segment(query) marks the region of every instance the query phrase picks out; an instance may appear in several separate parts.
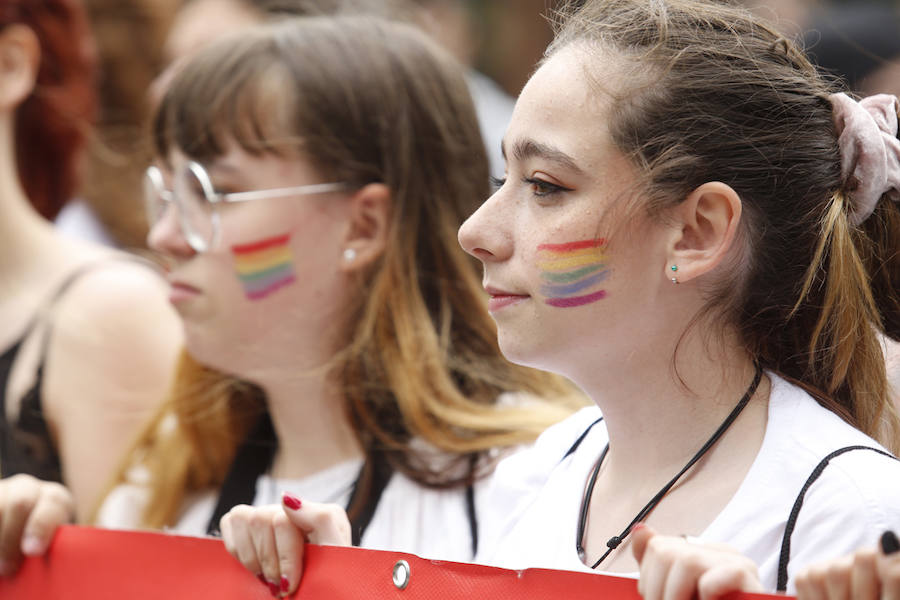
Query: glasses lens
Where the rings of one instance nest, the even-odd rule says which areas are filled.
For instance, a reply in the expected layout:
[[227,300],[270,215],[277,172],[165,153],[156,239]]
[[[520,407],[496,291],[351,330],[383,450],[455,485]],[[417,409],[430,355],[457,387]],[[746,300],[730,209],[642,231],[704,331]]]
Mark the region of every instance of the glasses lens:
[[143,190],[144,204],[148,225],[152,227],[161,220],[168,206],[168,200],[170,196],[170,192],[165,188],[165,184],[160,170],[154,166],[150,166],[145,173],[143,184]]
[[209,199],[214,193],[208,176],[201,166],[196,163],[189,163],[179,174],[175,182],[175,199],[179,209],[179,216],[183,231],[189,244],[197,251],[204,251],[212,245],[215,235],[214,216],[214,205]]

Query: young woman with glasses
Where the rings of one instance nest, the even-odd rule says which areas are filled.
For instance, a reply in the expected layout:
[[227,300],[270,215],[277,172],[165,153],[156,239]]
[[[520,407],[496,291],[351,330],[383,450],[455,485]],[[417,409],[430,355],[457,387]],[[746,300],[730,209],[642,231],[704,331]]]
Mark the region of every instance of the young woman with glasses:
[[[465,80],[453,60],[413,27],[361,18],[321,18],[264,27],[214,45],[195,56],[174,79],[159,108],[153,129],[159,162],[147,171],[148,204],[153,225],[148,242],[169,260],[170,299],[183,321],[186,345],[169,398],[129,451],[96,515],[97,524],[116,527],[166,527],[191,535],[217,531],[220,516],[237,504],[331,502],[349,511],[351,540],[366,547],[393,547],[444,559],[471,559],[479,541],[483,487],[500,453],[532,438],[570,410],[538,398],[569,396],[571,387],[556,377],[509,364],[501,357],[473,262],[458,249],[455,230],[488,190],[487,163]],[[264,574],[273,593],[283,593],[288,581]],[[41,532],[47,537],[59,520],[44,512]]]

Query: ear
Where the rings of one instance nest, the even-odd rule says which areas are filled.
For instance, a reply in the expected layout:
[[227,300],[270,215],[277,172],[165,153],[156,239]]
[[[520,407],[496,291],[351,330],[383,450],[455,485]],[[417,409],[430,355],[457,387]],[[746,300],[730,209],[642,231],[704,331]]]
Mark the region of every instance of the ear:
[[[666,278],[677,278],[678,283],[683,283],[713,270],[724,260],[734,241],[742,212],[742,204],[740,198],[733,188],[721,182],[708,182],[695,189],[673,212],[676,225],[669,249],[669,261],[666,267]],[[671,270],[674,265],[678,270]]]
[[341,261],[341,269],[345,272],[350,273],[369,266],[383,254],[387,244],[391,225],[392,202],[391,191],[385,184],[373,183],[365,186],[353,194],[350,200],[350,213],[349,226],[342,245],[345,255]]
[[17,24],[6,26],[0,33],[0,110],[13,111],[31,94],[34,88],[40,60],[40,44],[34,32],[28,26]]

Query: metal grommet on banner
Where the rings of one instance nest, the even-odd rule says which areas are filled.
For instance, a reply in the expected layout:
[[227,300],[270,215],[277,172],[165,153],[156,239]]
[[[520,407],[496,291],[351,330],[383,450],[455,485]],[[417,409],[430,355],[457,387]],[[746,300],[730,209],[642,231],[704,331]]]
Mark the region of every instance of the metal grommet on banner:
[[398,560],[393,567],[392,577],[393,583],[397,589],[404,590],[407,586],[411,576],[411,571],[408,562],[404,560]]

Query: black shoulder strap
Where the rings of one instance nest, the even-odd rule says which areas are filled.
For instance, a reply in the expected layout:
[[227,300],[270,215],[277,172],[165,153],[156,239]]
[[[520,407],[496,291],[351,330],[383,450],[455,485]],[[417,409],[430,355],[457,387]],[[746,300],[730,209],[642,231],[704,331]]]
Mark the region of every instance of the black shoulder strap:
[[787,572],[790,555],[791,537],[807,492],[812,485],[821,475],[832,459],[845,453],[858,450],[869,450],[896,460],[898,459],[886,451],[868,446],[856,445],[841,448],[832,452],[820,461],[804,484],[794,503],[787,522],[782,542],[779,560],[776,591],[785,592],[787,588],[788,578]]
[[465,494],[467,515],[468,519],[471,539],[472,558],[474,559],[477,553],[479,543],[477,509],[476,507],[474,481],[479,459],[479,454],[472,454],[469,458],[469,482],[466,487]]
[[256,483],[258,478],[270,469],[277,449],[277,439],[269,412],[265,411],[260,417],[256,425],[238,449],[221,488],[215,509],[207,525],[207,535],[219,535],[219,521],[230,509],[239,504],[252,504],[256,494]]
[[560,460],[560,463],[567,458],[575,452],[580,446],[584,440],[593,428],[595,426],[603,420],[602,416],[591,423],[588,427],[576,440]]
[[382,452],[374,452],[363,465],[353,487],[347,506],[347,510],[351,526],[352,545],[359,546],[362,538],[373,517],[381,497],[393,474],[393,468]]

